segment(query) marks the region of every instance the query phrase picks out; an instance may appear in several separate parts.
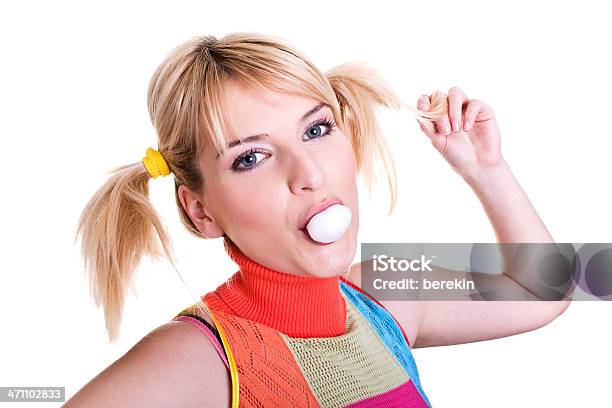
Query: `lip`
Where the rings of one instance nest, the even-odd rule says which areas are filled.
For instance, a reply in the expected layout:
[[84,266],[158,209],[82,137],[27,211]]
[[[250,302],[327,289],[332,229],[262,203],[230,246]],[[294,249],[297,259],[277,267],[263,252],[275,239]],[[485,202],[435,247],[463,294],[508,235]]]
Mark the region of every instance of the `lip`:
[[306,238],[312,242],[313,244],[321,246],[326,246],[332,244],[333,242],[324,243],[315,241],[315,240],[311,238],[309,233],[305,228],[300,230],[303,232],[301,233],[305,234]]
[[342,200],[335,198],[330,198],[332,199],[327,199],[321,202],[316,204],[309,209],[304,215],[301,219],[300,226],[300,230],[305,230],[308,223],[313,216],[323,211],[329,207],[336,204],[343,204]]

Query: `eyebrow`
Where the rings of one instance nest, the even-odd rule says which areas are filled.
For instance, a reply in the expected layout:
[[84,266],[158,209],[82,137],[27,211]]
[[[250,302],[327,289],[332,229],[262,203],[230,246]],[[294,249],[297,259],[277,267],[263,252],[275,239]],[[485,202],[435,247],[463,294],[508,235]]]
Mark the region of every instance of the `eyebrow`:
[[[233,148],[238,145],[253,141],[258,141],[270,135],[264,133],[263,134],[259,134],[246,137],[242,139],[233,140],[227,144],[227,149]],[[324,107],[332,107],[323,101],[312,108],[303,115],[300,119],[300,121],[304,121],[310,116],[314,114]],[[217,159],[221,156],[217,153]]]

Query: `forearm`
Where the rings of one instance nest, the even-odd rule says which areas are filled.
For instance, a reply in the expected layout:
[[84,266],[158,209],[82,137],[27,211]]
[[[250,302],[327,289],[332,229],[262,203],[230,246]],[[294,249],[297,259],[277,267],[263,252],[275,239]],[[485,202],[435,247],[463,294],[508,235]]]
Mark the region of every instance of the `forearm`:
[[[529,292],[544,300],[557,300],[562,299],[559,289],[545,286],[540,277],[541,260],[547,256],[558,251],[553,239],[525,193],[514,176],[507,163],[503,158],[499,165],[488,168],[486,172],[463,177],[477,195],[491,223],[500,246],[500,252],[504,263],[502,270],[504,275]],[[515,256],[520,244],[529,243],[533,245],[522,245],[520,256]],[[563,309],[567,306],[566,302],[558,302],[558,308]],[[566,274],[565,270],[547,271],[551,273]],[[562,290],[567,290],[566,295],[572,291],[569,286]],[[572,279],[567,279],[570,284]]]
[[478,197],[494,229],[498,242],[503,243],[525,243],[529,242],[552,243],[553,239],[523,190],[514,176],[507,162],[502,159],[499,165],[489,167],[486,171],[476,174],[463,176],[466,181]]

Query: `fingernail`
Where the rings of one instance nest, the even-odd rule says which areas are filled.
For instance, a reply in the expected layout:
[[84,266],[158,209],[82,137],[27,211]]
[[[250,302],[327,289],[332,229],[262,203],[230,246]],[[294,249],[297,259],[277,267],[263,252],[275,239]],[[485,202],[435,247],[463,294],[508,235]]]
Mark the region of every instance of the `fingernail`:
[[454,130],[455,128],[454,132],[458,132],[462,129],[461,128],[458,122],[455,122],[454,125]]
[[464,130],[467,131],[470,129],[471,125],[469,123],[465,123],[464,126]]

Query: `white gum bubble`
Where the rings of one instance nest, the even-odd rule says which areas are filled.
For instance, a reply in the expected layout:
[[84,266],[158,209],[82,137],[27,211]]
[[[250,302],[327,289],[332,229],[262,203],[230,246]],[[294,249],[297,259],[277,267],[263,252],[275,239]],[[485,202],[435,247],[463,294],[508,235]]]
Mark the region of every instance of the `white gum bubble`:
[[343,205],[339,204],[335,204],[312,217],[306,228],[311,238],[317,242],[326,243],[334,242],[337,240],[344,234],[350,223],[352,216],[350,209]]

